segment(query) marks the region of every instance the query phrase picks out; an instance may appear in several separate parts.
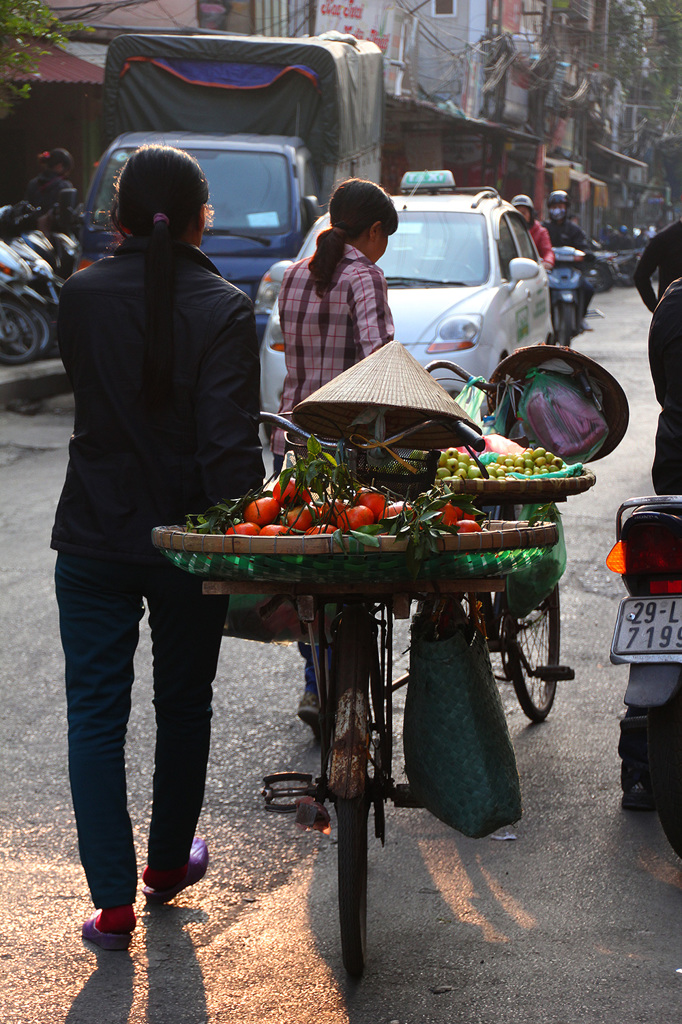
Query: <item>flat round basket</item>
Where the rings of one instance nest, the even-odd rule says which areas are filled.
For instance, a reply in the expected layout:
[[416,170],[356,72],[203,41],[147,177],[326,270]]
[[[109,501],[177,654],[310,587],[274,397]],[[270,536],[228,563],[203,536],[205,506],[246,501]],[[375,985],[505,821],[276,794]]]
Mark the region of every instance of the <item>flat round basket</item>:
[[[176,566],[206,579],[239,581],[306,582],[337,584],[388,579],[398,582],[411,580],[406,555],[407,541],[386,535],[378,538],[380,547],[368,547],[351,538],[344,538],[343,550],[332,535],[259,537],[232,535],[228,536],[192,533],[178,527],[156,527],[152,532],[152,541]],[[557,542],[558,532],[553,522],[530,526],[525,522],[494,521],[480,533],[443,536],[439,541],[439,552],[421,561],[417,579],[429,580],[505,576],[519,568],[531,567],[542,555],[544,548]]]
[[549,478],[542,475],[521,479],[509,477],[503,480],[490,478],[461,479],[455,478],[448,479],[447,487],[455,494],[480,495],[487,504],[521,503],[525,504],[530,503],[539,504],[561,500],[567,496],[581,493],[590,489],[596,482],[595,474],[585,467],[579,476],[559,478]]

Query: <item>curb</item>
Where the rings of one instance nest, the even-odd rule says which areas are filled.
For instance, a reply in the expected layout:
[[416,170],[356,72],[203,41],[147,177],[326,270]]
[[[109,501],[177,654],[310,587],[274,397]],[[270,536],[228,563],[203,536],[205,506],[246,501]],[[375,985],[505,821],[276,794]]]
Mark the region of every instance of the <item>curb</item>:
[[72,389],[61,360],[58,357],[16,367],[4,366],[0,367],[0,406],[5,407],[11,402],[17,400],[38,400],[55,395],[70,393]]

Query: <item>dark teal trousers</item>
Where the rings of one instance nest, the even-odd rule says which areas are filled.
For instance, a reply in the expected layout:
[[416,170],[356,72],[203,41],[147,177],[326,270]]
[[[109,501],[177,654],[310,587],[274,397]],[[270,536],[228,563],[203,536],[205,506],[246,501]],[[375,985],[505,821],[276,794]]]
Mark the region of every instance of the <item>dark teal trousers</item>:
[[68,726],[69,772],[81,858],[95,907],[102,908],[134,903],[137,889],[137,867],[126,794],[125,745],[134,676],[133,661],[146,602],[153,647],[153,698],[156,722],[156,736],[152,807],[147,860],[154,869],[169,870],[186,864],[202,805],[210,740],[212,684],[215,677],[228,598],[201,595],[201,580],[161,559],[152,567],[58,554],[55,577],[62,643],[65,655]]

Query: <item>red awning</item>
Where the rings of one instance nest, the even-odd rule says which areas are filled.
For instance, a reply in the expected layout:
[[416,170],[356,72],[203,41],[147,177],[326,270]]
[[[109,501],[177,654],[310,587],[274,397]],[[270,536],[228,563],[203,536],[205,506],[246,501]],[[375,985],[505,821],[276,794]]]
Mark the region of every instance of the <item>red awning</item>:
[[46,52],[37,58],[37,69],[35,73],[19,72],[12,76],[14,81],[24,81],[32,84],[47,83],[55,83],[70,84],[77,83],[102,85],[104,78],[104,70],[100,67],[68,53],[54,46],[47,46],[42,47]]

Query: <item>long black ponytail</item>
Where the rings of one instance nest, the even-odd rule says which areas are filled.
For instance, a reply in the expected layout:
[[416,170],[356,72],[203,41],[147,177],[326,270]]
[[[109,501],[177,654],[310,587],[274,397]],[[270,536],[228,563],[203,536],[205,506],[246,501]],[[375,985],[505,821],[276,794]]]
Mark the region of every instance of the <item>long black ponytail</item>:
[[113,225],[125,235],[150,237],[145,257],[145,342],[143,364],[143,398],[148,411],[156,411],[168,405],[172,391],[174,356],[173,318],[175,281],[175,265],[173,241],[182,236],[193,220],[197,220],[208,201],[208,186],[205,175],[197,161],[184,151],[166,146],[145,146],[135,151],[126,162],[118,179],[112,213]]

